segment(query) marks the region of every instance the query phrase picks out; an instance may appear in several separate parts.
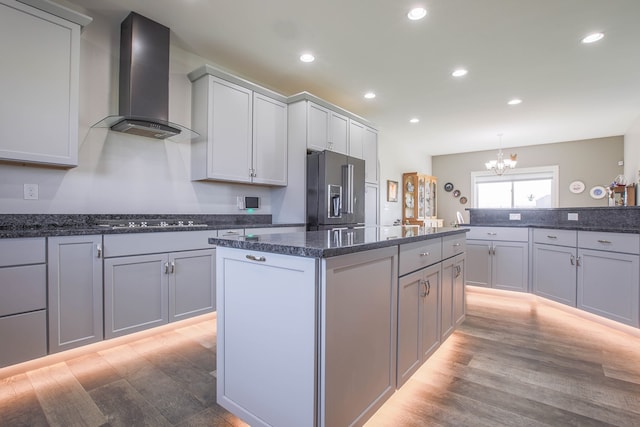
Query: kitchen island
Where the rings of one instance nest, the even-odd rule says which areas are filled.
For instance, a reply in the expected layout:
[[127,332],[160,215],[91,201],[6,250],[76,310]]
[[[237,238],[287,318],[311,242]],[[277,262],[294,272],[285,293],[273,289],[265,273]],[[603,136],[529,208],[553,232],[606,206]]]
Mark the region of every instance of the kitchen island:
[[[253,426],[335,426],[362,425],[426,359],[439,344],[464,317],[463,268],[465,229],[404,227],[400,226],[253,236],[249,234],[238,238],[210,238],[209,243],[217,246],[217,402]],[[460,286],[454,290],[454,280]]]

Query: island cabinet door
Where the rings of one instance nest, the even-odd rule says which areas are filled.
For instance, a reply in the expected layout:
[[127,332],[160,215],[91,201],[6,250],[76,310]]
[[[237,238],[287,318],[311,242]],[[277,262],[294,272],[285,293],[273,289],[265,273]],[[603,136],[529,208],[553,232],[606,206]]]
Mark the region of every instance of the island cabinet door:
[[316,426],[316,383],[317,320],[317,259],[218,247],[216,251],[217,303],[217,402],[252,426]]
[[320,311],[320,427],[362,425],[394,392],[396,387],[397,287],[397,247],[389,247],[323,259],[321,271],[325,273],[321,282]]

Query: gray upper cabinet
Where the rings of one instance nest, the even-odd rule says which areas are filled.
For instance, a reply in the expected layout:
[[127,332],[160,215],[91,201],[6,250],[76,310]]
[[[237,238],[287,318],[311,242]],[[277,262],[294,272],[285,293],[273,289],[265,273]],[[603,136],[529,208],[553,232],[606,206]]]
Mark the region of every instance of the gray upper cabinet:
[[0,94],[0,160],[45,164],[67,167],[78,166],[78,118],[80,39],[81,26],[91,22],[91,18],[60,7],[51,2],[30,1],[35,7],[42,5],[43,10],[12,0],[0,0],[0,55],[2,62],[0,69]]
[[379,180],[378,165],[378,135],[377,131],[369,127],[364,127],[363,146],[363,157],[365,161],[365,181],[371,183],[377,184]]
[[192,128],[201,135],[191,143],[191,167],[193,180],[212,180],[282,186],[287,185],[287,106],[274,94],[267,96],[252,89],[210,74],[210,67],[196,71],[189,76],[195,79],[192,84]]
[[308,124],[307,129],[308,134],[307,149],[317,151],[330,150],[344,154],[348,154],[348,141],[349,119],[343,115],[310,101],[301,101],[307,103]]
[[97,235],[81,236],[53,237],[48,238],[48,254],[49,352],[53,353],[103,340],[103,301],[102,274],[103,270],[102,257],[102,235]]

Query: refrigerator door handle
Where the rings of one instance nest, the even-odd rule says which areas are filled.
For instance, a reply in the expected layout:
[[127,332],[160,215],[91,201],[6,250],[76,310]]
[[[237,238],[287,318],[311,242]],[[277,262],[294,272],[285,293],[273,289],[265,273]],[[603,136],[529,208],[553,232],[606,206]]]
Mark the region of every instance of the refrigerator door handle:
[[344,175],[343,178],[346,189],[345,195],[346,201],[346,213],[351,214],[355,213],[354,212],[354,166],[353,164],[348,164],[343,167],[343,171]]

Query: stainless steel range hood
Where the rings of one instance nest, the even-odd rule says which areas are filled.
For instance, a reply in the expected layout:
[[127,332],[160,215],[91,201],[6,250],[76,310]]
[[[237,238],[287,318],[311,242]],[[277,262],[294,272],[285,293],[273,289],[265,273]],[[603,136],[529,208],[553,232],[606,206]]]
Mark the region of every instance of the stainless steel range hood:
[[119,93],[119,115],[108,116],[93,127],[107,127],[114,131],[158,139],[189,140],[199,134],[185,127],[168,121],[169,91],[169,59],[170,29],[134,12],[131,12],[121,25],[120,42]]

